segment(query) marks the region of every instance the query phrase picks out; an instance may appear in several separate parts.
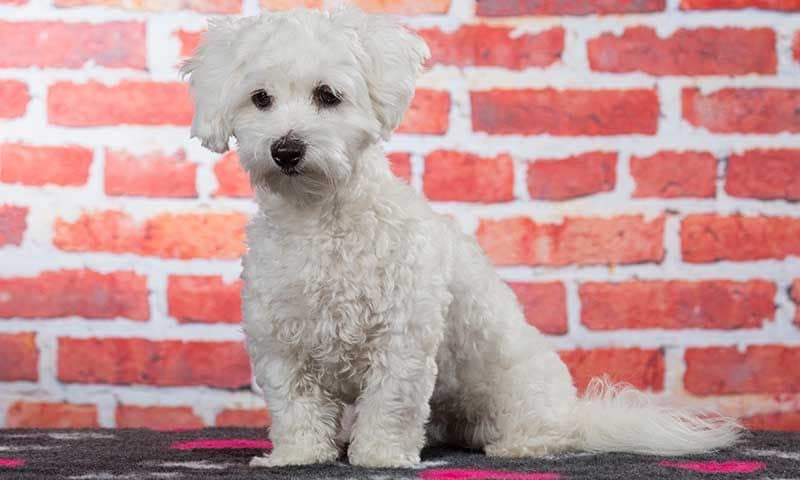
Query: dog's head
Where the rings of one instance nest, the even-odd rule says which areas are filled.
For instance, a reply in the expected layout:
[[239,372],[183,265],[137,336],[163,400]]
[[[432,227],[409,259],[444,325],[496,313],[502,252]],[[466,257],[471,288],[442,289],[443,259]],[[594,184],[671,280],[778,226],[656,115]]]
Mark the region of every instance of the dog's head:
[[329,13],[307,10],[263,14],[258,17],[213,22],[195,54],[182,68],[183,74],[191,74],[190,85],[196,108],[191,134],[200,138],[204,146],[216,152],[226,152],[231,135],[237,139],[240,159],[255,185],[283,195],[296,194],[318,195],[342,183],[361,167],[358,163],[364,150],[382,138],[386,139],[399,123],[413,96],[416,78],[429,54],[425,41],[385,18],[348,8]]

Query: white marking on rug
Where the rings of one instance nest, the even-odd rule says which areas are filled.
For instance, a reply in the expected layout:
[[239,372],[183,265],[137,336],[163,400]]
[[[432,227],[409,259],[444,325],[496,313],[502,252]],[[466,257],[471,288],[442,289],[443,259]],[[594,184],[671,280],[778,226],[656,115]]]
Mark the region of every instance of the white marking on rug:
[[61,432],[57,433],[52,433],[46,434],[51,438],[58,440],[72,440],[95,439],[110,439],[117,438],[112,434],[101,433],[95,432]]
[[221,470],[235,465],[233,464],[213,464],[203,460],[201,461],[171,462],[158,463],[158,465],[162,467],[171,468],[177,467],[180,468],[199,469],[204,470]]
[[417,469],[422,469],[442,466],[450,464],[449,462],[441,460],[437,461],[438,460],[432,460],[430,461],[423,461],[412,468]]
[[95,473],[67,477],[71,480],[133,480],[143,478],[143,475],[155,478],[173,478],[181,476],[181,474],[177,472],[150,472],[146,474],[140,473],[131,473],[118,475],[107,472],[101,472]]
[[780,458],[800,461],[800,453],[796,452],[787,452],[776,450],[767,450],[751,449],[744,452],[751,455],[759,456],[776,457]]
[[0,445],[0,452],[7,452],[26,451],[47,450],[59,448],[58,446],[36,445]]

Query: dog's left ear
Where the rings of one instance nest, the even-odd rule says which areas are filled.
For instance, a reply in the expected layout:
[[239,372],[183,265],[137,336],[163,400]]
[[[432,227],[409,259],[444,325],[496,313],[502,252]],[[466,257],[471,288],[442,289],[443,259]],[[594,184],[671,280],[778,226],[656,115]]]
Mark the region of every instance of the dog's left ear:
[[381,138],[388,139],[393,131],[399,125],[414,95],[416,80],[422,70],[423,64],[430,56],[429,48],[421,38],[385,16],[366,14],[354,8],[346,8],[333,14],[334,21],[355,29],[364,55],[361,61],[374,110],[381,125]]
[[180,73],[184,76],[190,74],[190,88],[195,106],[195,112],[192,122],[191,135],[200,139],[204,147],[221,154],[228,150],[228,142],[232,132],[226,109],[226,92],[230,90],[230,83],[234,81],[234,75],[238,63],[233,46],[236,38],[242,27],[246,25],[247,19],[221,19],[209,22],[209,27],[193,57],[182,64]]

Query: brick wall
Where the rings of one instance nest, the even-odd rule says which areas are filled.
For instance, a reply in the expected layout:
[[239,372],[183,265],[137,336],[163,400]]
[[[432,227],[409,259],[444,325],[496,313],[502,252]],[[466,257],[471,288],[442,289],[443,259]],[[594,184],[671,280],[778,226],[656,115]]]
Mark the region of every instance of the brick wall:
[[[519,296],[529,322],[549,334],[581,384],[603,371],[674,402],[715,407],[763,428],[800,428],[800,107],[800,4],[795,0],[643,0],[639,1],[359,0],[364,8],[401,13],[430,44],[434,55],[407,118],[388,147],[395,172],[476,237]],[[254,14],[262,7],[319,6],[320,0],[107,0],[0,0],[0,399],[0,423],[9,426],[145,426],[157,428],[266,423],[268,415],[251,386],[250,368],[241,344],[238,272],[247,215],[253,212],[249,187],[233,153],[217,157],[187,138],[192,107],[174,66],[194,48],[209,14]]]

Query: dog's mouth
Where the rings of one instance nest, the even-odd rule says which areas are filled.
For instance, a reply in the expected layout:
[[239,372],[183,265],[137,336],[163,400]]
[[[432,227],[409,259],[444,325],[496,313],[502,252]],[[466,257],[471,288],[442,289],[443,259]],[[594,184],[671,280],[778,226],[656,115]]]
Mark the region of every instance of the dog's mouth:
[[281,170],[284,175],[291,176],[297,176],[301,175],[302,172],[297,168],[295,167],[291,167],[293,168],[289,168],[281,169]]

